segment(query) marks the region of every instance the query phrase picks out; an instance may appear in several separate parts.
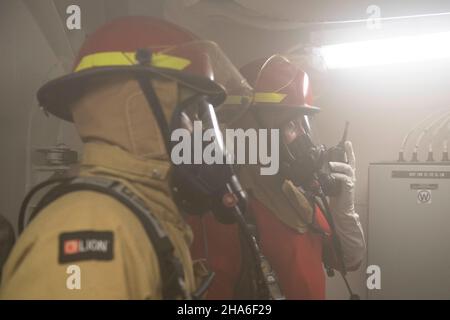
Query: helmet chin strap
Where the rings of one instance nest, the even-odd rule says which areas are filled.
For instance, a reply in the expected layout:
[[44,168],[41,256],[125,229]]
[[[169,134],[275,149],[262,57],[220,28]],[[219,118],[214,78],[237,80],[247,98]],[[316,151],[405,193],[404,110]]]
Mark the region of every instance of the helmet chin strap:
[[144,74],[137,75],[137,80],[146,99],[156,119],[161,133],[163,138],[167,153],[170,154],[170,131],[158,97],[157,96],[152,84],[148,77]]
[[[149,108],[153,112],[161,132],[168,155],[170,155],[172,148],[170,137],[172,129],[181,127],[180,126],[181,113],[185,106],[187,106],[205,98],[203,95],[197,94],[190,97],[175,107],[169,125],[165,116],[159,99],[147,74],[137,74],[136,79],[148,103]],[[140,65],[146,66],[150,64],[151,60],[151,52],[146,49],[139,49],[136,54],[136,58]]]
[[[169,125],[166,119],[159,99],[151,82],[151,78],[145,73],[141,73],[136,75],[136,79],[148,103],[148,105],[155,117],[162,135],[166,149],[167,154],[170,156],[171,149],[170,138],[170,130]],[[145,49],[139,49],[136,53],[136,59],[141,66],[148,66],[151,64],[152,54],[151,50]],[[172,119],[171,123],[175,122],[174,121],[175,114],[180,114],[181,112],[179,106],[175,110]]]

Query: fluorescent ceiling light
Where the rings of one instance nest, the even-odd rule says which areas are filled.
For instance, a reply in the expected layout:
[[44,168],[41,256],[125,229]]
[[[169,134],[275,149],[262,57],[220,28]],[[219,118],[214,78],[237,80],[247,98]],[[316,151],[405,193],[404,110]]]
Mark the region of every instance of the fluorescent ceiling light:
[[329,69],[360,67],[363,66],[373,66],[409,62],[429,60],[450,57],[450,32],[442,32],[438,33],[393,38],[372,40],[359,42],[354,42],[322,46],[320,50],[326,64]]

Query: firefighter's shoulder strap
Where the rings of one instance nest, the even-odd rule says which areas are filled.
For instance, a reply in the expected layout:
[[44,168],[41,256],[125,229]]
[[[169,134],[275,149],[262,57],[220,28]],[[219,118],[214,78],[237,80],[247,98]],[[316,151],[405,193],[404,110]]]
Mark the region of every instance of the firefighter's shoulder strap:
[[[182,298],[189,299],[190,295],[187,291],[185,286],[183,266],[174,253],[174,247],[167,234],[158,221],[152,212],[141,198],[122,183],[110,179],[97,177],[78,177],[71,179],[66,179],[48,191],[40,201],[30,216],[30,220],[34,218],[42,209],[58,198],[71,192],[80,191],[92,191],[101,193],[112,197],[124,205],[138,218],[155,250],[158,259],[161,275],[163,287],[163,299],[173,299]],[[21,211],[26,210],[27,204],[23,203]],[[31,192],[36,192],[39,186],[38,184]],[[20,216],[24,216],[23,211]]]

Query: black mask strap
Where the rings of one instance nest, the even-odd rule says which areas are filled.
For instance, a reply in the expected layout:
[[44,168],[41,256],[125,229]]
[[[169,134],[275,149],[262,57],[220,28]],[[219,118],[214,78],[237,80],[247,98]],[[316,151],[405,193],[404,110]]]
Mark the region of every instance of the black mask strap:
[[170,143],[169,145],[170,137],[170,133],[168,125],[163,111],[159,100],[149,78],[147,74],[137,74],[137,80],[146,99],[156,119],[164,141],[168,154],[170,154]]
[[[187,99],[175,107],[169,125],[166,119],[159,99],[148,75],[143,73],[136,76],[136,78],[152,112],[156,119],[161,133],[163,137],[167,153],[170,154],[172,147],[170,138],[172,129],[178,128],[180,127],[181,115],[182,110],[187,106],[196,102],[201,103],[201,99],[207,99],[202,95],[195,95]],[[136,58],[141,65],[149,65],[151,58],[151,52],[145,49],[139,49],[136,54]]]
[[[156,119],[164,141],[166,148],[167,152],[170,153],[170,147],[169,143],[170,139],[170,133],[168,125],[162,107],[151,82],[151,78],[145,73],[139,73],[135,76],[145,97]],[[138,49],[136,53],[136,59],[140,65],[145,66],[150,66],[152,57],[152,52],[147,49]]]

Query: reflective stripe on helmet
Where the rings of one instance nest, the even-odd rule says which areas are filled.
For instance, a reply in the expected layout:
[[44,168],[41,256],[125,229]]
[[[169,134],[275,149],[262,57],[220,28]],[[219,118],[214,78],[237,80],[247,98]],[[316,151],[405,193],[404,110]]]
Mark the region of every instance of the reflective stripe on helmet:
[[243,96],[235,95],[228,95],[224,103],[226,105],[240,105],[244,97]]
[[[272,92],[258,92],[254,94],[252,103],[280,103],[286,98],[287,94],[278,93]],[[233,95],[229,95],[225,101],[224,104],[234,105],[235,104],[240,104],[242,103],[242,99],[247,97]]]
[[[135,56],[136,52],[101,52],[88,55],[82,58],[80,62],[73,72],[76,72],[91,68],[99,67],[118,66],[130,66],[138,64]],[[180,71],[186,68],[192,62],[187,59],[169,55],[162,53],[153,53],[151,63],[152,67],[162,68],[166,68]]]
[[284,100],[284,99],[287,95],[288,94],[284,94],[272,92],[255,92],[253,102],[258,103],[279,103]]

